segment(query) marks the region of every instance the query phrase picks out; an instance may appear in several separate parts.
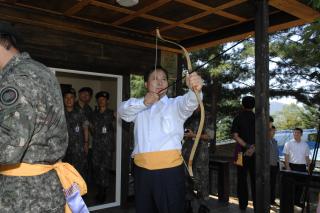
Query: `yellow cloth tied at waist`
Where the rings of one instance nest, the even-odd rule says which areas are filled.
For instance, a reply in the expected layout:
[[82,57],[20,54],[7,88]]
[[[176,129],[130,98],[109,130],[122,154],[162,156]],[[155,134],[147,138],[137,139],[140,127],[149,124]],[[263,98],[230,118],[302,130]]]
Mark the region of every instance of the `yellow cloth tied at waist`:
[[[56,171],[59,178],[62,186],[64,190],[69,189],[73,183],[77,184],[80,190],[80,194],[83,195],[87,193],[87,187],[85,182],[81,176],[75,168],[71,164],[60,162],[58,162],[52,165],[22,163],[10,165],[0,165],[0,174],[7,176],[34,176],[41,175],[50,171],[53,169]],[[71,213],[70,208],[66,205],[65,213]]]

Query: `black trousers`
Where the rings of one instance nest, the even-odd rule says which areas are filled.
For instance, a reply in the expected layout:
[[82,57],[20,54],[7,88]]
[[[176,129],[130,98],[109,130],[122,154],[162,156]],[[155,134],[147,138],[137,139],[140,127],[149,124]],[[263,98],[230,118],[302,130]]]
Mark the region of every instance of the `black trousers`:
[[155,170],[149,170],[139,167],[135,165],[134,169],[135,187],[135,197],[136,213],[184,213],[185,203],[185,177],[183,165],[177,167],[165,169]]
[[270,188],[271,186],[270,191],[270,203],[273,204],[275,203],[276,187],[276,183],[277,177],[279,170],[279,164],[276,166],[270,166]]
[[249,157],[244,156],[243,159],[243,166],[237,166],[237,194],[239,201],[239,206],[241,210],[245,210],[247,208],[249,195],[248,194],[248,184],[247,179],[249,173],[251,185],[251,193],[253,201],[253,205],[255,206],[255,156]]
[[[302,204],[300,200],[303,192],[303,186],[299,185],[295,185],[295,195],[294,200],[295,205],[302,206]],[[289,163],[289,165],[292,171],[307,172],[305,164],[297,164]],[[304,183],[306,181],[302,178],[298,180],[296,180],[300,183]]]

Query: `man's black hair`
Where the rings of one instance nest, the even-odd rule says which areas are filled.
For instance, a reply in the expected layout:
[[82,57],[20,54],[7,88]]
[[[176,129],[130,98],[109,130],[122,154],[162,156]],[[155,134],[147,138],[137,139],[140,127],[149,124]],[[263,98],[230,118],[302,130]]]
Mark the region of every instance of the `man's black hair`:
[[269,116],[269,122],[274,122],[274,120],[272,116]]
[[21,39],[17,32],[11,24],[7,22],[1,21],[0,22],[0,45],[4,47],[4,48],[8,50],[12,47],[18,49],[17,40],[21,40]]
[[277,128],[273,125],[272,124],[272,129],[276,129]]
[[76,93],[75,89],[71,87],[72,88],[66,89],[68,90],[63,91],[63,96],[64,98],[67,94],[71,94],[75,96],[73,97],[76,97]]
[[246,109],[253,109],[255,105],[255,101],[254,97],[250,96],[246,96],[242,98],[242,106]]
[[303,130],[304,129],[300,128],[296,127],[298,128],[294,128],[294,131],[300,131],[301,133],[302,134],[303,134]]
[[78,93],[84,92],[88,92],[91,97],[93,94],[93,92],[92,88],[88,87],[83,87],[79,89]]
[[156,70],[161,70],[165,73],[167,80],[168,78],[168,71],[161,66],[159,65],[157,65],[156,68],[154,67],[148,70],[144,73],[144,82],[147,82],[149,78],[150,75]]

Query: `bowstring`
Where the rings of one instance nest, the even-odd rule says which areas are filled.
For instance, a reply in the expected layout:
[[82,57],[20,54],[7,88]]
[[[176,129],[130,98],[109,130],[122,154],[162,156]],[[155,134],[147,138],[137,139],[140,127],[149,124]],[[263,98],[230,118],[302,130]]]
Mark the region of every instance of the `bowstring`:
[[155,54],[155,58],[154,71],[156,72],[155,75],[155,81],[157,78],[157,69],[156,71],[158,60],[158,38],[156,33],[155,35],[156,39],[156,43],[155,46],[156,44],[155,52],[156,50]]

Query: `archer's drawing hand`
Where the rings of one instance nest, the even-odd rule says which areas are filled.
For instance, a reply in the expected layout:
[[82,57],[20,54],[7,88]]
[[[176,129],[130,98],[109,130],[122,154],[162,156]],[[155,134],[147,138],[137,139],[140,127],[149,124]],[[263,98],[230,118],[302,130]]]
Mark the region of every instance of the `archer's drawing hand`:
[[149,92],[145,95],[143,103],[147,106],[149,106],[157,102],[158,100],[159,102],[159,95],[157,93],[151,92]]
[[202,88],[203,84],[203,81],[201,77],[195,72],[192,73],[188,76],[186,78],[186,83],[189,89],[193,89],[196,92],[200,92]]

